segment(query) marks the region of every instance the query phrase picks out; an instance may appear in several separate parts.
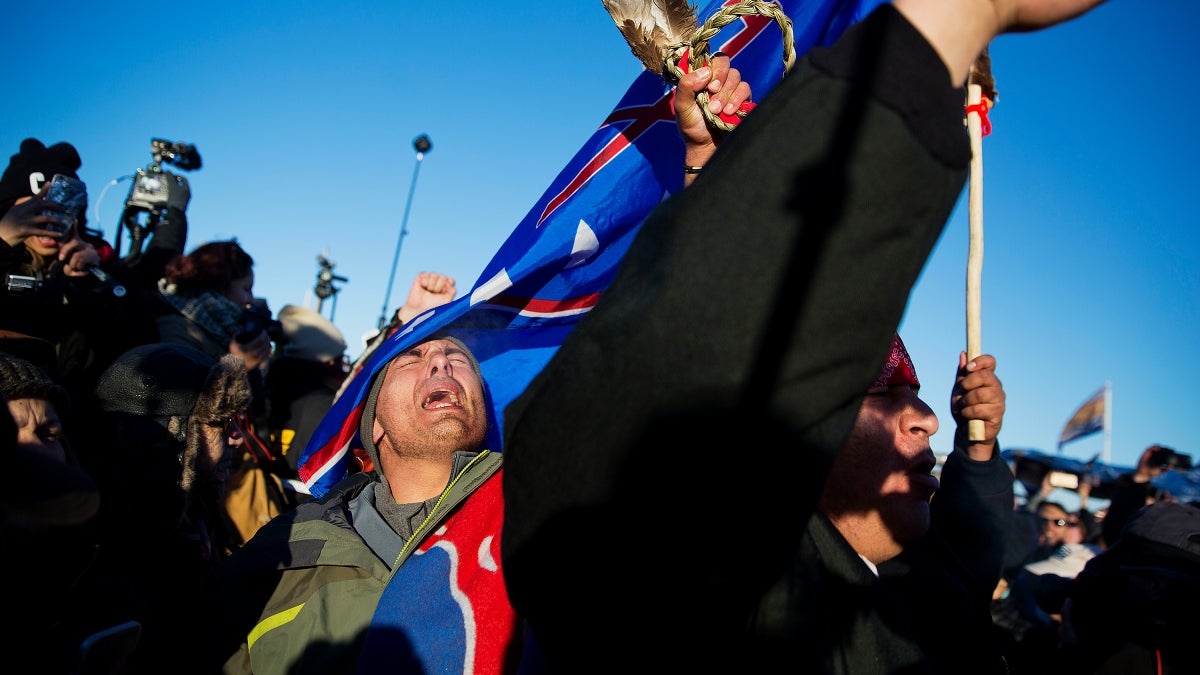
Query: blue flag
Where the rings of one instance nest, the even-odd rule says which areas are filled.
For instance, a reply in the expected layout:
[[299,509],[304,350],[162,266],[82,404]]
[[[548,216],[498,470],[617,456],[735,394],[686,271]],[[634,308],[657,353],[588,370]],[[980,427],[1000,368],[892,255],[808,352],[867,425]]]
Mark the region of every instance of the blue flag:
[[[618,265],[646,216],[662,199],[682,188],[683,143],[673,120],[673,90],[658,73],[643,71],[500,248],[467,295],[416,317],[374,351],[322,421],[299,459],[299,474],[313,496],[320,497],[348,473],[353,447],[362,447],[356,433],[372,375],[399,352],[442,330],[450,330],[470,347],[480,361],[491,405],[488,448],[500,452],[503,412],[550,359],[571,329],[595,304],[614,276]],[[709,50],[727,53],[758,100],[784,76],[782,32],[770,17],[748,15],[731,22],[710,40]],[[815,46],[826,46],[885,0],[779,0],[780,5],[793,24],[793,48],[798,56]],[[731,1],[710,0],[697,7],[697,21],[701,25]],[[623,40],[614,24],[612,39]]]

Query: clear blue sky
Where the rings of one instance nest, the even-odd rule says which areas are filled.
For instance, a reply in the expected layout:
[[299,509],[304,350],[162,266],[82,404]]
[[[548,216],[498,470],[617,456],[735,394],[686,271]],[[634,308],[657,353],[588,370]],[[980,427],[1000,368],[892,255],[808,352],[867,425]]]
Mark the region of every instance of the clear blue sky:
[[[105,185],[147,164],[151,137],[194,143],[204,167],[186,174],[192,186],[188,250],[206,241],[236,236],[256,260],[257,292],[276,310],[286,304],[315,304],[316,258],[324,252],[348,282],[322,312],[340,325],[355,355],[379,318],[416,159],[411,140],[425,132],[434,144],[421,166],[388,312],[400,304],[415,273],[434,270],[454,276],[465,294],[501,243],[620,98],[642,69],[598,0],[531,6],[509,3],[337,3],[269,0],[257,3],[162,3],[125,6],[79,2],[9,6],[0,60],[9,76],[0,117],[0,157],[7,158],[25,137],[76,145],[92,201],[88,216],[112,241],[129,182]],[[999,96],[984,149],[983,350],[997,355],[1009,399],[1002,444],[1053,451],[1063,423],[1087,397],[1109,380],[1113,389],[1112,461],[1129,466],[1149,443],[1168,444],[1199,459],[1200,229],[1193,203],[1200,146],[1192,119],[1198,103],[1192,72],[1200,57],[1192,31],[1200,22],[1200,6],[1191,0],[1112,0],[1085,18],[1038,34],[1002,36],[990,47]],[[944,421],[934,450],[950,449],[949,391],[958,351],[965,347],[964,305],[968,223],[965,198],[917,286],[901,329],[924,385],[923,394]],[[1065,454],[1086,459],[1102,450],[1103,437],[1096,435],[1066,445]]]

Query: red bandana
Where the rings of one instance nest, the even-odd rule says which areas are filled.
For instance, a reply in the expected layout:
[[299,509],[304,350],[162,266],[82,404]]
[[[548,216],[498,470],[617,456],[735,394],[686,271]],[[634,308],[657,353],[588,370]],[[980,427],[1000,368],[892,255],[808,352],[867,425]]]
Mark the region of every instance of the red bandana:
[[872,389],[893,385],[904,384],[919,388],[920,384],[917,378],[914,365],[905,347],[897,332],[893,337],[890,353],[880,375],[871,385]]

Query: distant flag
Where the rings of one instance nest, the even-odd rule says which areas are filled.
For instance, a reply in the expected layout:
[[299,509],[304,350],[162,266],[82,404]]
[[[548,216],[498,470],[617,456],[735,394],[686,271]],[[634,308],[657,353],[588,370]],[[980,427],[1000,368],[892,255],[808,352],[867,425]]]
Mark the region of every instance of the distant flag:
[[1107,429],[1107,414],[1110,385],[1106,384],[1080,406],[1068,421],[1061,432],[1058,447],[1060,453],[1063,445],[1073,440]]
[[[673,91],[658,72],[642,71],[610,113],[519,224],[486,267],[468,295],[420,315],[384,341],[366,360],[361,371],[345,388],[312,437],[299,460],[299,475],[314,497],[323,496],[333,484],[347,475],[354,448],[362,446],[356,435],[369,383],[374,373],[401,351],[441,330],[450,330],[477,354],[487,383],[491,415],[488,448],[500,451],[504,408],[517,397],[547,362],[579,319],[590,311],[615,275],[616,268],[645,218],[664,197],[682,188],[683,145],[673,119]],[[736,18],[710,40],[710,52],[725,52],[752,87],[755,99],[760,99],[783,77],[783,43],[772,19],[755,15]],[[886,0],[780,0],[779,4],[793,23],[793,48],[799,56],[815,46],[829,45],[848,28]],[[695,12],[700,23],[734,1],[708,0]],[[614,27],[612,40],[623,39]]]

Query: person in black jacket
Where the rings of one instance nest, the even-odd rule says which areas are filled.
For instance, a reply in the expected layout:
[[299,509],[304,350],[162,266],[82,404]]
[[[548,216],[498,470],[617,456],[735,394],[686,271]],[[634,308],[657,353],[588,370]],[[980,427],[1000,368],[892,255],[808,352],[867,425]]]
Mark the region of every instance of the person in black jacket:
[[1179,455],[1170,447],[1154,444],[1144,450],[1134,471],[1121,474],[1114,483],[1112,496],[1104,519],[1101,525],[1103,541],[1107,544],[1111,544],[1119,538],[1124,527],[1132,516],[1143,507],[1161,500],[1165,495],[1152,484],[1152,480],[1175,468]]
[[[1000,646],[991,637],[990,597],[998,578],[1003,554],[1002,531],[1012,498],[1012,475],[999,456],[997,437],[1005,408],[1005,395],[995,372],[995,358],[985,354],[968,361],[962,353],[950,407],[956,423],[953,448],[942,469],[940,481],[931,475],[935,461],[929,438],[940,429],[936,415],[917,395],[919,384],[897,336],[887,367],[868,391],[849,436],[834,461],[800,549],[799,565],[805,572],[787,576],[787,594],[801,610],[782,624],[772,616],[756,631],[774,645],[773,632],[785,626],[789,638],[808,643],[819,672],[893,672],[914,668],[945,672],[1006,672]],[[968,420],[984,421],[982,439],[968,439]]]
[[47,200],[48,185],[56,173],[75,179],[83,161],[74,146],[63,141],[48,147],[36,138],[26,138],[0,177],[0,282],[0,328],[36,337],[56,345],[57,356],[47,373],[66,388],[79,407],[80,418],[91,417],[89,406],[92,390],[104,368],[131,347],[158,341],[152,301],[157,301],[157,282],[168,260],[183,252],[188,229],[184,212],[191,195],[186,185],[172,187],[167,214],[158,224],[144,252],[135,259],[121,260],[98,232],[87,227],[86,203],[63,234],[62,208]]
[[[1096,0],[900,0],[881,6],[828,49],[813,49],[722,144],[691,186],[667,199],[644,222],[616,277],[589,315],[505,413],[505,522],[502,543],[504,578],[514,607],[528,622],[550,672],[611,672],[632,668],[683,672],[990,672],[1005,669],[989,643],[988,599],[999,574],[1002,537],[988,530],[1012,508],[1012,475],[996,455],[997,409],[972,409],[994,360],[959,359],[956,417],[984,419],[987,432],[978,456],[964,439],[943,470],[946,518],[936,517],[942,497],[922,507],[916,495],[932,494],[928,454],[915,452],[899,491],[885,476],[876,493],[904,515],[866,539],[919,534],[922,508],[933,508],[931,535],[879,565],[879,581],[837,528],[816,526],[827,478],[853,449],[865,400],[893,350],[893,338],[914,284],[966,182],[970,148],[962,123],[966,74],[993,36],[1070,19],[1099,3]],[[826,563],[809,555],[816,533],[824,534],[840,561]],[[691,104],[684,78],[675,94],[676,111]],[[927,414],[909,431],[918,438],[932,432]],[[818,625],[826,641],[804,631]]]
[[128,589],[124,595],[125,608],[143,627],[137,650],[124,673],[207,673],[194,651],[197,637],[206,633],[211,575],[230,550],[233,532],[224,517],[223,498],[234,460],[247,434],[239,425],[250,403],[250,388],[244,361],[231,353],[216,359],[190,347],[156,342],[129,350],[106,369],[93,393],[101,413],[90,432],[105,441],[106,470],[95,475],[103,499],[99,517],[105,546],[97,563],[107,579]]

